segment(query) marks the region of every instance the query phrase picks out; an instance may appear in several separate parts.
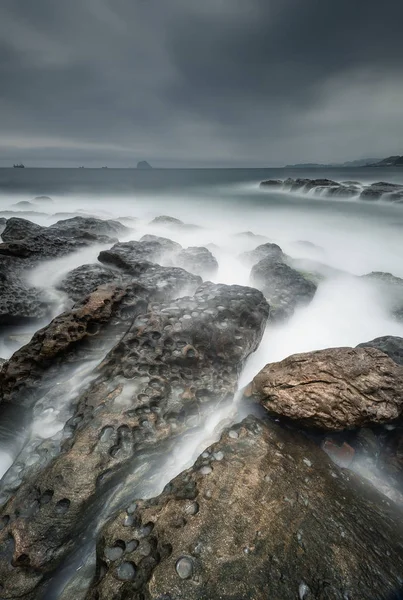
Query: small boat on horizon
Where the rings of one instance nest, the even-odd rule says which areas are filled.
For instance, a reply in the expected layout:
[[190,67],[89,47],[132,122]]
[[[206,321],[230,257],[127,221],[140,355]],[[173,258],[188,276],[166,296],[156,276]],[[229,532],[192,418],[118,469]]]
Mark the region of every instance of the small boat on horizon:
[[21,163],[17,164],[15,164],[14,163],[13,168],[25,168],[25,165]]

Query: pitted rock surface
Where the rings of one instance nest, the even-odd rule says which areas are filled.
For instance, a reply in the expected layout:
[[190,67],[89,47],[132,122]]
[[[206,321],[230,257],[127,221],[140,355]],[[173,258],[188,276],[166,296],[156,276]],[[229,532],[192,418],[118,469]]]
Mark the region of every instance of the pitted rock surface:
[[289,317],[293,314],[296,308],[307,304],[311,301],[315,294],[317,288],[316,284],[288,265],[279,262],[275,262],[270,258],[266,258],[257,263],[252,269],[251,274],[251,283],[263,292],[269,303],[271,308],[270,319],[277,320]]
[[175,255],[174,259],[175,265],[184,269],[189,272],[207,279],[216,275],[218,270],[218,262],[210,251],[204,247],[188,247]]
[[[165,303],[150,303],[149,312],[137,317],[128,332],[98,368],[98,377],[76,401],[75,414],[65,429],[66,439],[61,453],[36,477],[23,483],[1,511],[4,527],[1,532],[0,577],[6,598],[36,599],[48,577],[79,539],[78,534],[91,524],[91,503],[107,492],[116,477],[128,472],[133,478],[141,464],[140,478],[144,475],[147,465],[164,453],[164,443],[197,423],[202,406],[232,397],[236,389],[238,375],[248,355],[256,349],[261,339],[268,314],[268,306],[262,294],[255,289],[236,286],[203,284],[194,295]],[[128,581],[133,573],[130,567],[122,565],[118,576]]]
[[51,306],[49,301],[45,296],[43,290],[28,286],[23,279],[18,273],[18,265],[13,269],[11,264],[4,264],[0,256],[0,327],[5,326],[9,326],[44,319],[49,315]]
[[78,267],[69,272],[56,286],[56,288],[66,293],[73,301],[78,301],[95,290],[98,286],[112,282],[116,283],[118,282],[122,283],[122,275],[114,270],[110,269],[98,264],[86,264]]
[[359,348],[371,347],[379,350],[389,356],[392,360],[398,364],[403,366],[403,338],[395,336],[384,336],[375,339],[368,342],[362,343],[357,346]]
[[106,285],[101,286],[70,310],[56,317],[49,325],[35,333],[31,341],[16,352],[9,360],[0,375],[0,406],[7,403],[30,406],[47,387],[54,384],[55,373],[63,366],[90,358],[88,344],[82,343],[99,337],[105,325],[115,325],[121,337],[138,311],[144,312],[148,299],[147,291],[139,286],[128,286]]
[[139,600],[143,598],[171,600],[243,599],[264,600],[316,599],[343,600],[349,598],[389,600],[401,586],[403,530],[400,512],[389,506],[383,497],[363,481],[332,464],[323,451],[302,435],[250,417],[225,432],[220,441],[207,449],[192,467],[171,481],[160,496],[150,500],[134,502],[106,525],[99,540],[97,552],[97,577],[86,600]]
[[403,411],[403,367],[397,364],[385,354],[374,348],[332,348],[301,354],[293,355],[280,362],[266,365],[254,379],[248,391],[271,413],[292,419],[305,426],[330,430],[340,430],[377,424],[390,423],[400,418]]

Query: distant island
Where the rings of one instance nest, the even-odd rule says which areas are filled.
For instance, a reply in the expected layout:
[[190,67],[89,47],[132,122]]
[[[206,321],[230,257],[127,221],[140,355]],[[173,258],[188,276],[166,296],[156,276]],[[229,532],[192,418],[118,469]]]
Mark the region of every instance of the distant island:
[[144,169],[142,170],[152,169],[152,166],[146,161],[141,161],[137,163],[137,169]]
[[392,156],[383,159],[377,158],[369,158],[341,163],[331,163],[327,164],[313,163],[302,163],[286,165],[286,168],[334,168],[375,167],[403,167],[403,156]]

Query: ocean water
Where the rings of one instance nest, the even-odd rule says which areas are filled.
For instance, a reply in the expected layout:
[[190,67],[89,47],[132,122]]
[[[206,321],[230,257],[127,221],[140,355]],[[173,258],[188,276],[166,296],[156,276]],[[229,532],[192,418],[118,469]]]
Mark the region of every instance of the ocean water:
[[[322,169],[318,170],[254,169],[205,169],[140,171],[123,169],[0,169],[0,217],[21,216],[42,225],[49,225],[65,217],[87,214],[103,218],[119,219],[133,230],[119,241],[138,240],[147,232],[170,238],[184,246],[208,246],[218,260],[219,269],[214,281],[229,284],[249,285],[250,270],[239,259],[239,255],[267,241],[278,243],[283,251],[309,270],[310,260],[320,264],[324,277],[311,304],[299,309],[287,322],[268,326],[259,348],[247,361],[239,383],[240,388],[248,383],[265,364],[282,359],[294,353],[339,346],[352,346],[385,335],[403,336],[403,324],[391,316],[389,298],[373,283],[358,276],[380,270],[403,278],[403,206],[380,201],[371,202],[260,190],[259,183],[262,179],[296,177],[327,177],[337,181],[352,180],[367,183],[386,181],[403,184],[403,169]],[[190,442],[187,438],[161,466],[157,484],[146,489],[144,495],[151,496],[159,493],[169,480],[191,464],[199,453],[217,437],[225,425],[244,416],[245,411],[237,395],[230,404],[206,419],[205,427]],[[54,286],[68,272],[81,264],[96,262],[101,246],[95,246],[65,257],[42,263],[27,275],[29,283],[41,288],[55,299],[54,315],[64,309],[67,300]],[[57,598],[65,586],[83,565],[91,564],[94,541],[85,539],[86,549],[61,570],[51,587],[49,598]],[[33,334],[37,327],[4,328],[0,333],[0,357],[7,358]],[[32,423],[32,435],[54,436],[63,428],[63,413],[56,409],[53,415],[48,413]],[[150,225],[150,221],[158,215],[168,215],[199,227],[190,229]],[[15,458],[11,449],[4,446],[0,459],[0,474],[5,473]],[[79,393],[82,372],[71,375],[71,393]],[[53,201],[31,201],[39,195],[49,195]],[[20,201],[31,202],[33,206],[19,205]]]

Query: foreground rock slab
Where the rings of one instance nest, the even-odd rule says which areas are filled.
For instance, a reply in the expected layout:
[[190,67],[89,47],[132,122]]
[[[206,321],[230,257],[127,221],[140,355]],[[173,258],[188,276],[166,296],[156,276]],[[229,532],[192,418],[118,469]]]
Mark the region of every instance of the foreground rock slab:
[[319,351],[293,355],[280,362],[266,365],[254,379],[247,393],[251,394],[271,413],[292,419],[304,426],[329,430],[340,430],[377,424],[390,423],[401,417],[403,410],[403,368],[382,352],[374,348],[333,348]]
[[[400,587],[403,567],[403,528],[400,513],[389,506],[374,489],[332,464],[322,450],[300,434],[249,417],[224,433],[220,441],[204,451],[192,468],[176,477],[158,498],[133,504],[106,525],[98,545],[97,578],[86,600],[115,600],[149,598],[161,600],[251,600],[330,599],[390,600]],[[132,525],[127,526],[129,515]]]
[[[150,303],[146,311],[136,317],[127,333],[97,368],[97,378],[74,401],[73,417],[66,425],[61,453],[40,471],[24,481],[14,495],[3,507],[0,514],[4,526],[0,534],[0,580],[3,584],[5,598],[39,599],[42,588],[63,559],[81,543],[77,531],[82,535],[89,528],[93,536],[99,514],[91,508],[94,503],[104,503],[106,494],[129,473],[140,480],[155,461],[166,456],[166,443],[185,431],[199,424],[200,416],[209,404],[214,406],[231,398],[235,392],[240,371],[248,355],[256,349],[262,337],[269,310],[262,294],[255,289],[236,286],[202,284],[193,296],[165,303]],[[49,340],[50,348],[54,346],[53,340]]]

